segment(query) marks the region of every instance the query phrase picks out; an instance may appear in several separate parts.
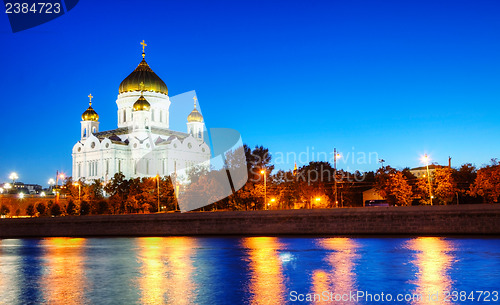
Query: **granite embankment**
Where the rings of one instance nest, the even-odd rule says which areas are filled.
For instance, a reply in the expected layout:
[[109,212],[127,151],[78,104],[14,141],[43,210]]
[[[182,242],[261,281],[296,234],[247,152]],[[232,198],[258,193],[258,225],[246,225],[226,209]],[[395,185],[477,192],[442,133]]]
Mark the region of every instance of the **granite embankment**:
[[366,208],[354,208],[311,210],[251,211],[217,212],[166,213],[158,214],[79,216],[33,218],[14,218],[0,219],[0,238],[35,237],[52,237],[125,236],[213,235],[421,235],[425,236],[436,235],[457,235],[500,236],[500,204],[485,204],[483,205],[392,207]]

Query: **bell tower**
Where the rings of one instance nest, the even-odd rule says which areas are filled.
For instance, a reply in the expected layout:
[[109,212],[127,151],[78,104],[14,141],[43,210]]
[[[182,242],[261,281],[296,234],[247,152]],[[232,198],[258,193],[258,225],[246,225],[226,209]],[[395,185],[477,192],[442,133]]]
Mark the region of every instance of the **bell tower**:
[[86,111],[82,114],[81,129],[81,140],[85,140],[86,139],[92,134],[99,132],[99,116],[92,107],[92,100],[93,96],[89,93],[89,106]]

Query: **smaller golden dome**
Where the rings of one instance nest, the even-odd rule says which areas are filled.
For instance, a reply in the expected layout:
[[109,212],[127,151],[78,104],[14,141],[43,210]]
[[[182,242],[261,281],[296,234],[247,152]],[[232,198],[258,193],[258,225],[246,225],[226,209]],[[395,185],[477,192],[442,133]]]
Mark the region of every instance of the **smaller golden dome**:
[[89,105],[88,109],[82,114],[82,120],[85,121],[98,121],[99,117],[97,113],[95,111],[91,106],[92,103],[91,100],[93,97],[90,93],[88,97],[90,98]]
[[151,107],[150,103],[147,101],[141,93],[141,95],[139,99],[133,104],[133,111],[149,111]]
[[201,114],[196,108],[196,105],[194,109],[188,116],[188,119],[187,117],[188,122],[203,122],[203,118]]

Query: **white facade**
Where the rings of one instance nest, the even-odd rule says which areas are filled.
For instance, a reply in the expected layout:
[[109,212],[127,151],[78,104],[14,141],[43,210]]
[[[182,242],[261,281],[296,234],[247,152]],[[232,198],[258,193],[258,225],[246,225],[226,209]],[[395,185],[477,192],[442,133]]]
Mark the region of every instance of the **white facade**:
[[[133,80],[128,80],[128,87],[132,81],[140,81],[143,95],[150,107],[144,109],[134,108],[134,104],[141,96],[141,91],[137,90],[133,91],[121,92],[118,96],[116,102],[118,109],[118,128],[106,131],[99,131],[98,116],[91,107],[82,115],[80,140],[74,145],[72,152],[73,161],[72,172],[73,180],[84,180],[96,179],[109,180],[118,172],[123,173],[127,179],[139,177],[165,176],[188,167],[210,160],[210,148],[204,141],[203,136],[205,126],[203,122],[187,122],[186,132],[174,131],[169,129],[169,112],[170,102],[167,89],[162,92],[156,92],[150,77],[158,77],[151,71],[153,76],[146,74],[146,78],[141,80],[141,76],[135,75]],[[96,116],[85,116],[89,110]],[[148,88],[149,82],[153,85]]]

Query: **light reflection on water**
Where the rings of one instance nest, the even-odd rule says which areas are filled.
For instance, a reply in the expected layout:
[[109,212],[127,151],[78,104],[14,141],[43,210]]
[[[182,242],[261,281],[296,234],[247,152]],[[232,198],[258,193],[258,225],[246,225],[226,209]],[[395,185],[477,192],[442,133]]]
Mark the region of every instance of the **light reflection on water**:
[[44,250],[43,262],[44,275],[40,280],[39,284],[44,294],[44,298],[48,303],[55,304],[82,304],[84,300],[84,293],[87,289],[86,284],[87,280],[85,274],[84,265],[80,262],[84,261],[84,248],[86,240],[82,238],[50,238],[42,241],[41,246]]
[[165,303],[178,304],[192,304],[194,301],[194,293],[197,288],[192,280],[194,270],[193,266],[192,257],[193,253],[196,249],[196,239],[187,237],[175,237],[169,238],[150,237],[146,238],[141,238],[137,240],[140,253],[138,257],[141,264],[141,275],[139,279],[141,294],[141,304],[161,304]]
[[[500,290],[500,243],[495,239],[437,238],[354,238],[232,237],[150,237],[145,238],[61,238],[0,240],[0,304],[226,304],[300,304],[290,301],[290,292],[320,294],[325,291],[346,294],[358,290],[376,293],[421,293],[426,296],[429,292],[452,290]],[[358,302],[341,302],[337,304],[371,304],[362,300]],[[430,304],[427,300],[406,304]],[[466,301],[459,304],[478,304]]]
[[250,300],[251,304],[279,304],[284,302],[284,290],[285,290],[283,277],[282,262],[277,251],[283,248],[276,237],[250,237],[243,239],[242,246],[248,250],[249,258],[249,266],[251,275],[249,284],[250,290]]
[[[350,292],[356,290],[356,276],[354,272],[355,262],[359,256],[357,249],[359,246],[352,238],[328,238],[318,240],[318,244],[325,250],[329,250],[329,254],[325,258],[329,266],[327,269],[323,269],[315,270],[312,276],[312,280],[315,294],[325,297],[321,294],[325,291],[330,291],[340,295],[349,295]],[[343,304],[350,304],[348,301]]]
[[[429,303],[428,295],[438,293],[438,297],[444,298],[444,292],[452,290],[452,280],[448,274],[453,264],[454,258],[451,252],[454,250],[452,242],[443,238],[435,237],[421,237],[408,241],[408,248],[416,252],[415,259],[411,262],[418,268],[417,279],[414,283],[418,286],[414,292],[425,296],[420,301],[412,302],[415,304],[425,304]],[[452,302],[447,303],[452,305]]]

